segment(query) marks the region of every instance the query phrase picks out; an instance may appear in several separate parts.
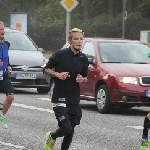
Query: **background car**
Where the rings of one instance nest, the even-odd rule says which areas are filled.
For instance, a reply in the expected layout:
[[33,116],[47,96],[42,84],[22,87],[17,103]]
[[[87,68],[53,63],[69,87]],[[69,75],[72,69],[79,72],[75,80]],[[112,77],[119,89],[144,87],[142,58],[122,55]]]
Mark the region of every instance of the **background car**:
[[37,88],[38,93],[48,93],[50,89],[50,76],[43,74],[42,67],[42,66],[48,62],[48,59],[45,58],[42,53],[43,49],[38,47],[32,39],[26,34],[20,31],[13,29],[9,28],[5,28],[5,40],[9,42],[10,43],[9,54],[9,61],[11,65],[12,69],[12,73],[11,73],[10,77],[13,87],[26,88]]
[[[150,53],[150,48],[145,44],[139,41],[118,39],[96,38],[84,38],[83,42],[83,46],[81,51],[87,55],[89,61],[88,72],[88,81],[84,84],[80,84],[80,98],[84,100],[94,101],[96,102],[97,110],[101,113],[108,113],[112,111],[115,106],[122,108],[130,108],[136,106],[138,107],[143,106],[150,106],[150,58],[148,58],[148,53]],[[67,47],[70,45],[67,43],[62,47]]]

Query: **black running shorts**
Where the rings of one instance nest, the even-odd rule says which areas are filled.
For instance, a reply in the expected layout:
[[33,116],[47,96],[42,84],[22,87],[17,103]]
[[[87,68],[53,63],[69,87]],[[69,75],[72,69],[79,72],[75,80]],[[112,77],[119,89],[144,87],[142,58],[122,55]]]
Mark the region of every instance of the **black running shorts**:
[[82,112],[80,106],[76,105],[68,105],[65,107],[61,106],[53,107],[53,110],[55,114],[56,118],[58,122],[58,126],[59,125],[64,122],[66,121],[70,121],[72,125],[73,124],[78,125],[80,124],[80,121],[82,116]]
[[6,95],[14,94],[14,89],[8,76],[6,75],[4,75],[3,80],[0,80],[0,86],[4,92],[5,94],[6,92]]

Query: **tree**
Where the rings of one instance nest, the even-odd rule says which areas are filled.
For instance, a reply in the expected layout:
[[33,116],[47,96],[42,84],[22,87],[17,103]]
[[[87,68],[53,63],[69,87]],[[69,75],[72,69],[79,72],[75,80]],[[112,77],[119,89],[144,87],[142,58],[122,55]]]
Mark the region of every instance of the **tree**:
[[113,4],[113,0],[108,0],[108,14],[112,16],[113,16],[114,12],[113,6],[114,8]]
[[84,2],[83,15],[83,20],[85,20],[85,21],[89,19],[90,18],[89,14],[90,16],[90,10],[91,0],[85,0]]

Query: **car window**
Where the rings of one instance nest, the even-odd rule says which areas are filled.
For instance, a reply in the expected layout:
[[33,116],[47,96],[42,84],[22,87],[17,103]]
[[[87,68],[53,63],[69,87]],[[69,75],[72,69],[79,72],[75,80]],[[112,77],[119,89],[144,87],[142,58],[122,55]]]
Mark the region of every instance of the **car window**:
[[109,43],[105,42],[107,43],[99,43],[99,46],[101,57],[102,62],[126,63],[148,63],[150,62],[150,58],[148,58],[148,53],[150,53],[150,48],[146,45],[138,43]]
[[35,44],[26,34],[19,32],[5,32],[5,36],[6,42],[7,40],[10,44],[10,48],[8,49],[13,50],[37,50],[37,48]]
[[88,58],[92,58],[94,62],[95,60],[95,50],[94,45],[90,42],[85,42],[85,43],[82,50],[83,53],[86,54],[86,55]]

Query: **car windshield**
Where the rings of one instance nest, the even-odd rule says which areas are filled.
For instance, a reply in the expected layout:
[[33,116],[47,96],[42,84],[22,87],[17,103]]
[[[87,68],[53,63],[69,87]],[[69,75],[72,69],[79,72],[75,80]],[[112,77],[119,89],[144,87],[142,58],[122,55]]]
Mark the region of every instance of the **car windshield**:
[[32,51],[37,50],[37,48],[34,42],[25,34],[20,32],[21,33],[17,32],[5,32],[5,36],[6,42],[7,40],[10,44],[10,48],[8,49],[13,50],[34,50]]
[[150,58],[148,58],[148,53],[150,53],[150,48],[146,45],[138,43],[99,43],[99,47],[101,56],[100,56],[103,63],[139,63],[143,64],[148,63],[150,62]]

